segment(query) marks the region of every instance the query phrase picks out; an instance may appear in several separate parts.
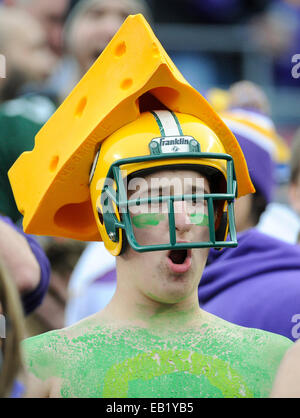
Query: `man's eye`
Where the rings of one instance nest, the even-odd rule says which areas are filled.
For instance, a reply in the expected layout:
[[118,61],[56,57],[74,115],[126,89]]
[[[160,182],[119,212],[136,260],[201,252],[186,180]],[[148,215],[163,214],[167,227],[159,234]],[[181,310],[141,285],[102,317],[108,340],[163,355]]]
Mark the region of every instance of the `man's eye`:
[[195,206],[200,206],[207,207],[207,200],[200,197],[194,197],[190,200],[192,200],[192,205]]
[[203,204],[203,198],[201,198],[194,196],[192,199],[192,203],[195,204]]

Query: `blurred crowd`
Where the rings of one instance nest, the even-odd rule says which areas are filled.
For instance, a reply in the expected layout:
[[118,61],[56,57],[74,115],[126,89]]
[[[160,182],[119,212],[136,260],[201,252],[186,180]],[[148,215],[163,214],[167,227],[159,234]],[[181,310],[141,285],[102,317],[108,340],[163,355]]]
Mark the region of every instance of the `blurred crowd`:
[[[33,148],[35,135],[98,57],[129,14],[142,13],[155,29],[168,23],[168,30],[172,30],[172,25],[196,25],[207,28],[242,26],[247,37],[239,41],[253,45],[253,61],[258,53],[272,59],[272,81],[275,87],[300,88],[300,67],[298,79],[292,76],[292,57],[300,53],[300,0],[262,0],[258,1],[236,0],[163,0],[0,0],[0,55],[5,56],[6,78],[0,78],[0,216],[0,300],[3,309],[17,324],[23,315],[21,306],[14,314],[10,312],[11,298],[17,298],[19,293],[25,314],[25,327],[19,327],[14,340],[7,339],[3,356],[20,357],[19,352],[13,353],[9,346],[22,338],[66,326],[102,308],[110,299],[115,289],[114,261],[101,245],[47,237],[27,237],[22,230],[22,216],[15,204],[7,173],[20,154]],[[300,138],[299,121],[294,121],[288,129],[284,129],[272,119],[272,102],[268,99],[265,86],[243,80],[242,57],[234,50],[230,55],[211,51],[192,51],[186,50],[167,51],[188,81],[199,90],[223,117],[236,135],[242,137],[241,142],[257,191],[255,200],[239,202],[243,206],[240,212],[245,217],[237,220],[238,232],[257,227],[260,232],[278,238],[296,247],[300,240]],[[19,234],[11,239],[23,238],[19,247],[36,245],[39,255],[29,263],[31,281],[21,285],[15,277],[21,275],[9,266],[19,253],[14,240],[8,249],[9,234]],[[199,300],[205,308],[222,316],[212,298],[217,291],[209,288],[210,276],[217,273],[209,269],[199,292]],[[13,368],[6,367],[0,380],[0,396],[8,395],[2,381],[13,375],[19,364],[12,359]],[[43,273],[37,280],[31,272],[36,268]],[[246,147],[253,140],[258,147],[255,151]],[[112,279],[101,284],[101,278],[110,274]],[[228,319],[234,321],[239,314],[233,311]],[[256,216],[252,220],[248,215],[250,209]],[[15,289],[10,289],[9,281],[14,281]],[[259,162],[265,160],[264,171]],[[7,379],[11,388],[14,379]],[[18,388],[14,387],[14,394],[18,396]],[[280,135],[285,130],[288,136]]]

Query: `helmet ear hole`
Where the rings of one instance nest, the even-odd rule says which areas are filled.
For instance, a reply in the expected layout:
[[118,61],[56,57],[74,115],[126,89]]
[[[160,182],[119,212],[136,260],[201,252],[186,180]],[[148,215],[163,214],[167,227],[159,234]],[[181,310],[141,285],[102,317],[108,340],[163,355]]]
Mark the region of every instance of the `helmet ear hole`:
[[103,226],[103,222],[104,222],[102,213],[100,208],[98,206],[97,209],[98,217],[100,224],[101,222],[102,227]]
[[119,255],[123,255],[126,251],[126,248],[127,250],[129,244],[127,238],[126,234],[123,230],[121,233],[122,235],[122,245],[121,250]]
[[218,229],[217,228],[215,237],[217,241],[224,241],[225,239],[226,231],[227,233],[228,216],[227,212],[223,212],[221,216]]

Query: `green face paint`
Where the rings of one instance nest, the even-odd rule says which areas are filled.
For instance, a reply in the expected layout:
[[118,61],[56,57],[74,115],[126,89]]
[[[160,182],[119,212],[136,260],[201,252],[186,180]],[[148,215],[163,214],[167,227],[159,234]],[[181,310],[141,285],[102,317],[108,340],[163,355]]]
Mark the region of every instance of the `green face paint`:
[[[160,222],[165,220],[167,219],[167,215],[166,214],[154,213],[148,213],[144,214],[140,214],[132,217],[132,221],[134,226],[137,228],[146,228],[151,226],[155,226],[159,225]],[[193,214],[188,214],[191,223],[198,226],[208,226],[209,224],[208,215],[206,215],[202,213],[197,213]]]
[[209,226],[209,219],[208,215],[206,215],[202,213],[196,213],[194,214],[190,214],[189,216],[191,223],[192,223],[198,226]]
[[155,226],[159,225],[159,223],[167,218],[168,217],[164,214],[156,213],[147,213],[143,214],[140,214],[132,217],[132,221],[134,226],[137,228],[145,228],[151,226]]

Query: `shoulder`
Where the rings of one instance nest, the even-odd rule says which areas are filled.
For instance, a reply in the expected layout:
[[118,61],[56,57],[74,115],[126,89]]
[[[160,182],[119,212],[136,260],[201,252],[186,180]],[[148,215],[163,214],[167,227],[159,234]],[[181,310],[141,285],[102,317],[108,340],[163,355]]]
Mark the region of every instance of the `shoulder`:
[[278,367],[278,366],[284,355],[293,344],[291,340],[281,335],[259,329],[240,326],[229,322],[215,316],[216,329],[220,329],[222,327],[224,335],[227,335],[229,340],[234,344],[238,344],[238,348],[248,361],[260,363],[263,367],[267,366],[272,367]]
[[56,362],[61,349],[65,346],[65,334],[60,331],[53,331],[25,339],[22,343],[23,357],[24,357],[25,365],[28,371],[38,377],[43,379],[49,377],[50,372],[51,373],[55,371],[50,369]]
[[58,353],[58,346],[63,337],[59,332],[53,331],[29,338],[25,339],[22,343],[22,348],[26,380],[26,392],[25,397],[40,397],[44,398],[49,397],[55,388],[59,387],[59,383],[60,373],[58,373],[58,368],[57,359],[59,358]]
[[251,340],[257,341],[260,348],[261,355],[268,360],[268,364],[272,367],[272,363],[277,368],[286,352],[293,346],[293,341],[281,335],[266,331],[257,329],[249,328],[248,330]]
[[75,364],[77,369],[81,370],[84,362],[88,361],[91,349],[91,335],[95,336],[97,329],[93,325],[93,321],[88,320],[84,320],[72,326],[59,330],[48,332],[40,335],[25,339],[22,344],[23,357],[26,374],[27,397],[61,397],[64,384],[67,375],[71,374]]
[[94,315],[80,321],[69,327],[58,330],[52,331],[36,336],[24,340],[22,344],[23,348],[24,356],[27,368],[33,373],[42,377],[49,376],[49,372],[59,376],[72,355],[74,357],[81,355],[84,350],[81,350],[82,346],[89,343],[90,338],[101,334],[101,327],[97,327],[94,322]]
[[280,365],[271,394],[271,397],[291,397],[300,398],[300,393],[299,385],[300,379],[300,340],[298,340],[289,348],[284,357]]

